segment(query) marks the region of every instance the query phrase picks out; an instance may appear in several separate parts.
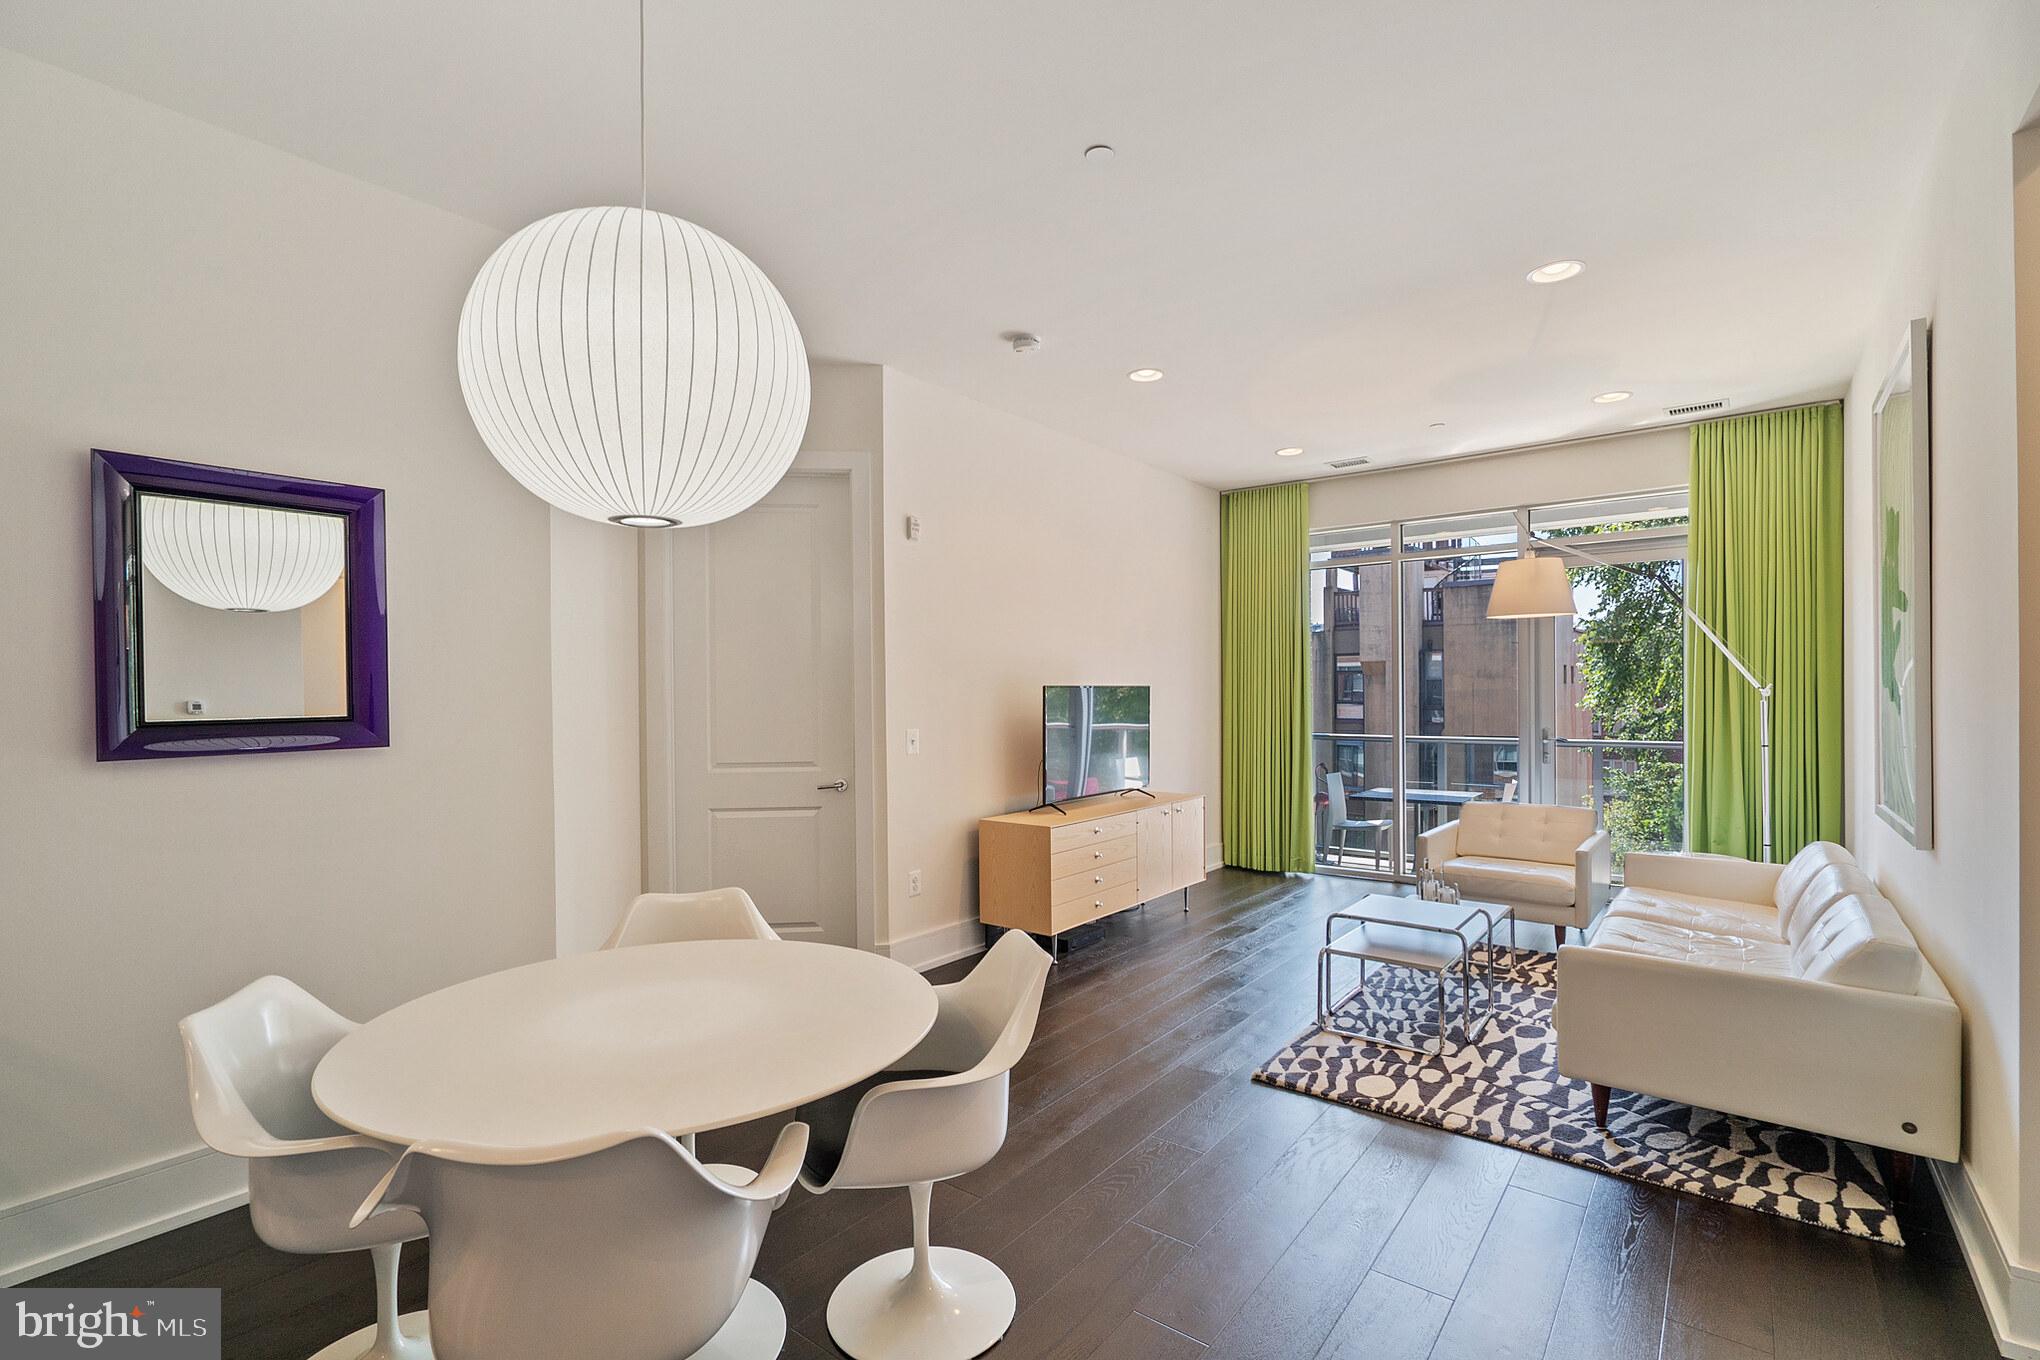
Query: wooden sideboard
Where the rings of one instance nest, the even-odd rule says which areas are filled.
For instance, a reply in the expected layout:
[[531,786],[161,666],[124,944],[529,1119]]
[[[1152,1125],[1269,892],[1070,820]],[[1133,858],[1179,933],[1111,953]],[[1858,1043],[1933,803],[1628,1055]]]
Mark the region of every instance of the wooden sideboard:
[[1072,928],[1182,890],[1205,879],[1205,798],[1199,794],[1158,792],[1152,800],[1139,793],[1109,795],[1068,803],[1065,812],[1047,809],[986,818],[979,822],[980,892],[979,915],[983,924],[1023,930],[1051,939]]

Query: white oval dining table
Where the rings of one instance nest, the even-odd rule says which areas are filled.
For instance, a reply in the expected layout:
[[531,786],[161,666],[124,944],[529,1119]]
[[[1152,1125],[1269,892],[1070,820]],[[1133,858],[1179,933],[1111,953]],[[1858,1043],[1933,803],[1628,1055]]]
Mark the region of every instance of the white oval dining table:
[[[405,1003],[364,1024],[331,1048],[313,1073],[313,1100],[336,1123],[394,1144],[459,1143],[517,1162],[520,1149],[563,1149],[622,1130],[656,1128],[682,1136],[782,1113],[845,1088],[889,1067],[929,1033],[939,1006],[933,989],[919,974],[897,962],[851,949],[804,942],[731,940],[633,946],[536,963],[465,981]],[[779,1354],[786,1332],[785,1311],[771,1291],[753,1279],[728,1324],[691,1360],[758,1360]],[[368,1338],[357,1332],[312,1359],[352,1355]]]
[[402,1146],[428,1141],[504,1150],[564,1147],[612,1132],[651,1127],[682,1136],[791,1110],[881,1072],[926,1036],[937,1014],[937,997],[925,979],[901,963],[848,948],[803,942],[732,940],[646,945],[565,957],[478,977],[417,998],[372,1019],[334,1045],[315,1070],[311,1091],[322,1112],[350,1129]]

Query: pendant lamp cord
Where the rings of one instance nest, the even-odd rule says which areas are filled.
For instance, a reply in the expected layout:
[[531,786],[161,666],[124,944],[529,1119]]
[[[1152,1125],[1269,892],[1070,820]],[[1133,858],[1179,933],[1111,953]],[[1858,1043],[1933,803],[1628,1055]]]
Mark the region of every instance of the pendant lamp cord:
[[646,0],[639,0],[639,31],[640,53],[639,76],[640,116],[640,166],[641,212],[648,207],[646,164],[646,22],[645,18]]

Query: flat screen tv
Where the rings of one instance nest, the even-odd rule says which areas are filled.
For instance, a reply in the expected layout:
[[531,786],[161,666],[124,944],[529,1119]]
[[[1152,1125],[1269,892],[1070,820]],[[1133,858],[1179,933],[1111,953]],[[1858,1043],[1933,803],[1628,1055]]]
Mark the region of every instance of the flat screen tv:
[[1043,802],[1050,803],[1125,790],[1146,788],[1150,779],[1150,692],[1147,686],[1060,685],[1043,687]]

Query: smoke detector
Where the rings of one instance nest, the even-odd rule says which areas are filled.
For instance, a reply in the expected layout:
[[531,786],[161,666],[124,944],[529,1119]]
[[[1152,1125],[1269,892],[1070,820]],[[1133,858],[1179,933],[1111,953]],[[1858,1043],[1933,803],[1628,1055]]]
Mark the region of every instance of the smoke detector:
[[1010,345],[1015,354],[1028,354],[1038,351],[1042,346],[1042,340],[1037,334],[1024,332],[1010,332],[1002,336]]

